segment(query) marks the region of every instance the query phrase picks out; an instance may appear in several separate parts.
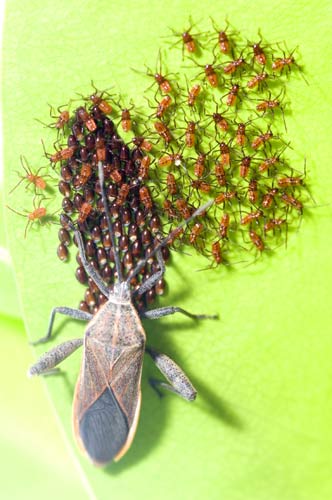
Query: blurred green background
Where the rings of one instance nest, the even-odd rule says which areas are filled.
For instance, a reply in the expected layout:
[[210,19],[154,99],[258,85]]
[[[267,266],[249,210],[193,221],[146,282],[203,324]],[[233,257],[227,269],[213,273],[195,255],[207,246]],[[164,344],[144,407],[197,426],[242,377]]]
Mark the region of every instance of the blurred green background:
[[[332,346],[331,325],[332,257],[331,154],[332,48],[330,28],[332,9],[329,2],[268,2],[182,2],[132,1],[115,4],[105,1],[11,1],[7,3],[3,48],[3,115],[5,180],[3,200],[19,209],[29,206],[29,195],[17,190],[10,198],[6,194],[15,183],[20,154],[24,153],[31,163],[42,164],[41,136],[50,144],[52,133],[33,119],[47,120],[47,104],[64,105],[75,92],[87,92],[91,78],[100,89],[113,85],[127,96],[140,96],[148,84],[145,78],[131,72],[130,67],[141,68],[145,62],[154,68],[158,47],[169,26],[181,32],[188,24],[189,14],[207,27],[209,15],[222,25],[225,17],[250,40],[260,27],[267,40],[286,41],[289,47],[299,46],[309,83],[307,87],[299,75],[292,78],[287,95],[294,113],[287,118],[288,133],[301,167],[306,156],[308,180],[317,204],[305,212],[300,229],[289,236],[287,248],[279,247],[272,257],[260,259],[254,265],[230,271],[223,269],[200,273],[192,272],[205,266],[204,259],[176,256],[166,275],[171,290],[161,304],[175,304],[196,312],[220,313],[220,321],[195,325],[183,318],[166,318],[158,323],[145,323],[150,342],[173,357],[188,372],[200,394],[196,402],[190,405],[171,395],[159,400],[148,384],[148,378],[157,373],[148,358],[144,364],[142,414],[134,444],[124,459],[105,470],[95,470],[77,451],[71,435],[71,399],[81,357],[78,352],[62,365],[67,376],[27,381],[25,373],[34,356],[24,332],[22,318],[30,340],[43,336],[52,305],[76,306],[82,293],[71,272],[76,263],[62,264],[56,258],[57,235],[54,227],[39,231],[31,230],[26,241],[23,237],[25,221],[6,210],[3,214],[7,235],[5,239],[4,224],[0,224],[1,246],[11,249],[17,289],[4,251],[0,255],[1,369],[0,498],[119,498],[262,500],[330,499],[332,495]],[[59,319],[60,340],[82,335],[82,325]]]

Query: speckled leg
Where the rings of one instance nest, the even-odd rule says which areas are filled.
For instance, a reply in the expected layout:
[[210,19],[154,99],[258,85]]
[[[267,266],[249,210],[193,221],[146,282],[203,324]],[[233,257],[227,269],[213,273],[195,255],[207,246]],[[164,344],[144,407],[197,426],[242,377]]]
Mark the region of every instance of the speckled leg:
[[36,363],[29,368],[28,372],[28,376],[30,377],[47,373],[69,356],[77,349],[83,345],[83,339],[74,339],[65,342],[55,347],[42,355]]
[[158,387],[160,387],[172,392],[189,401],[192,401],[196,398],[197,392],[186,375],[178,365],[170,358],[166,355],[158,352],[153,349],[148,347],[146,350],[150,355],[158,368],[168,381],[168,383],[153,379],[150,379],[151,385],[156,389],[159,394]]
[[217,319],[219,315],[193,314],[179,307],[175,306],[167,306],[142,312],[140,315],[142,318],[153,319],[158,319],[165,316],[173,314],[178,312],[196,320],[207,319]]
[[61,314],[66,315],[74,319],[85,321],[90,321],[93,316],[89,313],[80,310],[67,307],[56,307],[52,309],[49,322],[48,329],[46,335],[38,340],[30,343],[33,345],[36,345],[40,343],[46,343],[50,338],[52,333],[53,325],[56,312]]

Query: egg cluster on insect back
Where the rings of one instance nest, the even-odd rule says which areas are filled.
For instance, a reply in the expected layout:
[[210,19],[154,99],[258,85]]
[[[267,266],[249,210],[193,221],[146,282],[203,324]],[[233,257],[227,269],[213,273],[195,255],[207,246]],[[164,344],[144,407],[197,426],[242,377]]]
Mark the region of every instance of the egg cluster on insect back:
[[[108,117],[112,112],[112,106],[96,93],[85,99],[86,103],[75,111],[66,124],[69,134],[63,133],[67,138],[67,144],[49,157],[55,169],[59,169],[60,177],[58,188],[63,197],[60,218],[58,257],[67,261],[73,221],[83,234],[86,253],[91,263],[99,271],[106,284],[111,286],[114,281],[114,255],[111,238],[105,214],[98,174],[98,163],[103,162],[107,201],[112,218],[117,247],[120,255],[123,276],[127,276],[139,261],[143,259],[148,260],[139,276],[133,279],[131,285],[136,288],[159,268],[156,257],[149,255],[161,238],[161,220],[146,181],[148,169],[145,152],[151,146],[137,137],[133,139],[134,144],[130,148],[118,134],[116,124]],[[80,303],[80,309],[95,313],[106,300],[90,277],[88,277],[77,252],[76,279],[87,287],[84,300]],[[165,284],[162,277],[153,288],[134,301],[139,310],[153,301],[156,295],[164,294]],[[126,133],[131,129],[130,110],[121,110],[121,126]],[[169,255],[168,248],[163,248],[163,256],[166,261]],[[66,158],[62,159],[62,151],[71,150]]]
[[[84,236],[85,249],[91,263],[100,273],[107,284],[112,285],[114,278],[114,253],[105,215],[98,175],[98,163],[103,162],[108,204],[112,219],[124,275],[128,274],[139,260],[148,258],[139,278],[134,278],[131,286],[136,287],[159,267],[155,257],[149,258],[149,254],[160,239],[183,220],[188,219],[197,207],[210,200],[214,203],[208,212],[192,220],[186,230],[181,229],[170,243],[177,248],[193,247],[209,258],[212,266],[235,263],[242,252],[241,263],[286,241],[289,228],[297,225],[310,194],[305,183],[305,169],[288,161],[287,154],[292,147],[287,136],[286,115],[290,110],[286,90],[293,72],[303,76],[303,71],[285,45],[268,43],[259,32],[256,39],[249,41],[227,24],[219,29],[213,21],[208,30],[198,34],[192,26],[182,33],[174,32],[165,42],[168,50],[159,49],[156,69],[134,68],[152,83],[142,94],[141,106],[123,106],[123,97],[94,88],[93,94],[71,100],[69,105],[60,107],[51,127],[58,133],[53,153],[44,153],[50,162],[52,177],[58,176],[58,188],[63,197],[61,204],[58,256],[63,262],[68,259],[73,221]],[[94,312],[107,300],[87,276],[77,253],[76,279],[86,286],[85,299],[79,304],[82,310]],[[165,284],[162,278],[155,288],[136,300],[137,308],[143,308],[164,291]],[[37,198],[42,191],[41,176],[25,167],[27,184],[32,184]],[[167,261],[170,249],[163,247],[163,256]]]
[[[53,221],[59,221],[57,254],[60,260],[67,261],[69,257],[70,245],[76,242],[72,235],[74,227],[78,227],[84,239],[85,249],[89,261],[99,272],[107,285],[111,287],[115,279],[114,253],[101,193],[101,188],[98,176],[98,163],[103,162],[108,207],[112,218],[117,247],[120,255],[123,276],[126,277],[140,260],[145,259],[146,263],[138,277],[133,278],[131,285],[134,290],[158,269],[157,257],[149,256],[162,237],[160,216],[146,181],[148,175],[149,159],[145,153],[153,146],[138,137],[133,138],[131,147],[118,135],[116,124],[108,117],[112,112],[112,106],[99,94],[95,93],[83,99],[83,104],[72,112],[60,110],[55,123],[49,126],[57,131],[57,139],[54,145],[55,151],[50,153],[45,152],[45,156],[49,159],[52,182],[52,187],[56,183],[62,198],[59,217],[52,216]],[[98,309],[106,300],[91,278],[87,276],[77,250],[76,257],[78,266],[75,273],[77,280],[86,287],[84,298],[80,303],[79,308],[87,312],[96,313]],[[49,216],[45,207],[41,206],[45,200],[46,178],[35,174],[24,165],[27,175],[23,176],[20,181],[26,180],[26,187],[33,186],[34,194],[33,204],[39,204],[27,217],[30,222],[39,219],[32,214],[43,211],[39,220]],[[164,279],[160,278],[156,285],[141,296],[134,299],[135,305],[140,311],[153,301],[156,295],[162,295],[166,289]],[[128,133],[131,128],[130,111],[119,110],[121,128]],[[168,261],[169,249],[165,246],[162,250],[164,260]]]

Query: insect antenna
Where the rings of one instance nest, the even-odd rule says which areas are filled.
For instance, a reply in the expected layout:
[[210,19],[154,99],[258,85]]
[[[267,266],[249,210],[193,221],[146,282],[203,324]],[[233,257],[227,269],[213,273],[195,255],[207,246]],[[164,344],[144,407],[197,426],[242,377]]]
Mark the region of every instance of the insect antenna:
[[98,173],[100,182],[101,190],[102,201],[104,206],[108,229],[111,238],[111,242],[114,253],[115,265],[118,277],[118,281],[121,283],[123,279],[120,260],[119,253],[118,249],[116,245],[116,241],[113,227],[111,221],[109,209],[105,192],[104,179],[104,174],[103,163],[100,161],[98,164]]
[[[214,200],[211,200],[196,209],[190,217],[186,219],[182,222],[163,239],[155,246],[153,250],[149,256],[150,258],[154,256],[159,253],[161,249],[167,245],[178,233],[181,228],[186,225],[194,219],[199,216],[209,208],[214,202]],[[126,281],[128,286],[132,278],[136,276],[146,264],[146,260],[141,260],[129,275]]]
[[80,232],[72,222],[68,222],[68,226],[73,230],[75,237],[79,250],[80,257],[83,265],[86,272],[96,284],[103,295],[109,298],[110,292],[109,288],[105,284],[102,278],[99,273],[91,264],[86,257],[86,253],[84,245],[82,236]]

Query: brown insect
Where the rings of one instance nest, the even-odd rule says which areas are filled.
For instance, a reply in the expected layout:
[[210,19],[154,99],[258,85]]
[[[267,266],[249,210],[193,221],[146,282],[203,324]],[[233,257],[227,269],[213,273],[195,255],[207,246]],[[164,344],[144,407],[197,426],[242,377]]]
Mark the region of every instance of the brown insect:
[[218,127],[221,131],[225,132],[227,131],[229,127],[228,122],[223,116],[222,114],[218,113],[213,113],[213,120],[217,128]]
[[131,110],[126,108],[121,111],[121,126],[124,132],[129,132],[132,128],[132,120],[130,112],[130,111]]
[[263,211],[261,210],[256,210],[258,211],[248,213],[246,216],[242,217],[240,221],[241,225],[247,225],[253,222],[254,221],[256,221],[263,216]]
[[129,184],[123,183],[120,187],[115,203],[116,205],[121,206],[126,202],[130,190],[130,186]]
[[267,59],[264,51],[261,46],[261,42],[260,42],[252,44],[252,47],[254,55],[254,60],[260,65],[265,66],[267,61]]
[[158,160],[158,166],[162,168],[171,166],[173,163],[176,167],[180,166],[183,159],[183,157],[181,153],[171,153],[173,154],[168,154],[161,156]]
[[167,190],[170,195],[175,195],[177,192],[177,186],[175,176],[171,173],[169,172],[167,175],[166,182]]
[[278,163],[279,163],[280,159],[279,156],[275,156],[267,158],[259,165],[258,169],[260,173],[266,172],[265,171]]
[[289,67],[293,64],[294,64],[295,61],[293,57],[289,56],[290,57],[277,58],[273,61],[272,65],[272,69],[275,71],[282,71],[284,68]]
[[153,147],[152,143],[143,137],[139,137],[137,136],[132,139],[132,143],[139,149],[146,152],[150,152],[151,151]]
[[269,110],[273,110],[279,107],[280,107],[280,101],[276,100],[272,100],[268,99],[269,100],[262,100],[256,107],[257,111],[261,112],[265,112]]
[[188,219],[191,215],[192,214],[192,210],[190,209],[186,200],[180,198],[176,200],[175,204],[177,209],[180,213],[184,219]]
[[219,234],[222,239],[226,239],[228,236],[228,232],[230,224],[230,215],[226,213],[224,213],[221,218],[219,225]]
[[105,140],[103,134],[98,131],[95,140],[96,158],[96,162],[103,161],[107,160],[106,159],[106,147]]
[[302,213],[303,209],[303,205],[301,201],[291,195],[290,195],[286,193],[282,193],[281,196],[281,198],[286,205],[290,205],[301,213]]
[[188,105],[192,107],[193,106],[194,106],[199,95],[201,91],[201,87],[199,84],[195,84],[188,92]]
[[115,184],[120,184],[122,182],[123,178],[121,173],[118,169],[114,168],[110,173],[110,177]]
[[160,73],[156,73],[154,76],[155,80],[159,86],[160,90],[164,93],[167,94],[171,92],[172,92],[172,87],[169,81],[170,80],[167,80],[165,76],[161,75]]
[[221,52],[225,54],[229,53],[230,51],[230,45],[228,37],[225,31],[220,31],[218,34],[218,44]]
[[214,122],[216,131],[218,129],[223,132],[225,132],[229,129],[229,125],[228,122],[223,115],[224,114],[219,113],[218,105],[216,102],[216,108],[214,113],[210,115],[207,114],[206,116],[211,116],[213,121]]
[[274,137],[272,132],[273,131],[269,130],[265,133],[262,133],[253,140],[251,146],[254,149],[258,149],[263,146],[268,142]]
[[225,203],[226,201],[230,201],[237,197],[237,195],[238,195],[236,191],[228,191],[221,193],[215,198],[214,202],[217,204]]
[[277,180],[278,186],[283,188],[295,186],[302,186],[303,184],[303,179],[300,177],[282,177],[284,178],[280,178]]
[[102,100],[102,96],[96,93],[91,95],[90,96],[90,100],[105,114],[111,114],[113,110],[112,106],[106,101],[103,98]]
[[245,178],[249,175],[251,163],[252,158],[250,156],[246,156],[242,158],[240,164],[240,171],[239,173],[241,178]]
[[230,41],[226,31],[228,27],[228,21],[226,24],[226,28],[223,30],[219,29],[212,18],[210,18],[214,29],[218,35],[218,45],[220,50],[223,54],[227,54],[230,52],[231,48]]
[[172,204],[171,201],[170,201],[166,199],[163,203],[163,209],[166,213],[169,219],[174,218],[178,217],[177,216],[177,213]]
[[26,190],[30,185],[34,185],[35,195],[37,189],[45,190],[47,186],[45,178],[51,176],[45,176],[43,177],[37,174],[45,167],[40,167],[34,174],[31,169],[25,157],[21,155],[20,160],[22,167],[26,174],[27,175],[22,175],[18,172],[17,172],[20,177],[19,182],[13,187],[9,193],[10,194],[24,181],[26,181]]
[[166,125],[162,122],[160,121],[156,121],[158,122],[154,122],[154,126],[157,133],[164,139],[165,143],[169,144],[172,140],[172,136],[170,131]]
[[199,154],[194,164],[194,175],[199,178],[201,178],[204,174],[206,166],[206,157],[207,155],[203,153],[199,153]]
[[189,238],[190,244],[194,245],[196,243],[197,239],[202,232],[204,228],[203,224],[198,222],[196,222],[193,226],[190,233]]
[[230,156],[230,150],[229,146],[225,142],[221,142],[219,145],[220,151],[220,161],[219,159],[220,164],[224,167],[226,167],[230,166],[231,161]]
[[147,179],[149,175],[149,170],[151,162],[151,161],[150,157],[146,155],[140,161],[139,167],[138,170],[138,179],[141,180]]
[[287,56],[285,52],[283,50],[283,57],[275,58],[272,62],[272,70],[275,71],[281,72],[285,70],[291,71],[290,70],[293,65],[298,66],[295,61],[293,54],[296,49],[295,49]]
[[302,68],[297,64],[293,55],[296,49],[296,47],[292,52],[287,55],[283,50],[283,55],[282,57],[274,58],[272,62],[272,70],[276,72],[283,73],[284,71],[288,73],[292,70],[293,67],[295,67],[301,72],[301,76],[308,85],[308,82],[304,76],[302,70]]
[[236,104],[240,88],[238,84],[233,84],[228,94],[226,94],[226,105],[230,107],[231,106],[235,106]]
[[175,241],[176,240],[180,238],[184,233],[184,229],[181,227],[173,230],[172,231],[171,237],[170,237],[168,245],[173,245]]
[[187,123],[187,127],[185,133],[185,143],[188,148],[191,148],[195,146],[196,138],[196,123],[192,121],[190,121]]
[[279,228],[286,223],[286,219],[276,218],[275,218],[267,221],[264,225],[264,231],[267,232],[268,232],[275,229],[275,228]]
[[91,164],[87,163],[83,163],[81,167],[81,169],[78,175],[78,182],[79,186],[84,186],[88,182],[92,175],[92,173],[93,173]]
[[201,72],[205,74],[205,77],[210,86],[214,88],[218,87],[219,82],[218,80],[218,76],[216,72],[216,66],[214,66],[214,62],[213,64],[199,65],[199,64],[197,65],[203,68],[203,72]]
[[177,37],[181,37],[181,39],[176,42],[171,46],[173,46],[177,45],[181,40],[183,45],[183,50],[184,52],[184,48],[190,54],[197,52],[197,43],[195,39],[196,35],[197,34],[193,35],[191,33],[193,26],[192,21],[190,21],[190,25],[189,28],[182,32],[176,32],[175,30],[171,29],[172,33]]
[[65,125],[69,122],[70,116],[68,109],[63,111],[59,112],[59,116],[57,117],[57,121],[55,122],[54,127],[58,129],[64,129]]
[[142,186],[139,190],[139,198],[141,202],[148,211],[152,210],[153,204],[150,192],[147,186]]
[[264,84],[266,80],[269,76],[268,73],[264,72],[261,73],[256,75],[251,78],[247,83],[247,87],[250,89],[255,89],[257,86],[258,88],[260,87]]
[[275,197],[278,193],[279,192],[278,188],[272,188],[263,196],[262,203],[263,208],[270,208],[275,199]]
[[[119,460],[128,450],[133,440],[138,423],[141,399],[141,380],[143,357],[146,350],[170,383],[161,385],[188,400],[196,399],[196,391],[181,369],[167,356],[145,346],[146,336],[138,313],[133,304],[133,293],[140,295],[152,289],[164,272],[164,266],[161,254],[161,248],[166,246],[177,231],[190,221],[186,221],[151,250],[150,259],[157,255],[159,270],[143,282],[135,292],[131,292],[130,284],[147,263],[146,259],[139,263],[129,274],[126,280],[123,279],[119,255],[116,251],[115,238],[111,221],[107,214],[112,241],[118,278],[112,291],[106,286],[99,274],[87,259],[81,233],[73,227],[80,254],[80,258],[87,274],[107,299],[94,316],[84,311],[63,307],[53,309],[51,322],[46,336],[38,342],[46,342],[51,337],[53,320],[56,312],[68,315],[73,318],[89,322],[83,339],[68,340],[46,353],[29,369],[29,376],[39,375],[52,369],[84,344],[84,353],[81,371],[76,385],[73,408],[73,424],[74,434],[80,448],[95,465],[102,466],[113,460]],[[205,318],[205,315],[194,315],[175,307],[141,313],[143,317],[153,319],[177,312],[181,312],[194,319]],[[206,205],[195,211],[192,217],[199,216]],[[103,170],[99,167],[99,178],[103,187]],[[109,212],[105,204],[105,214]]]
[[92,132],[97,129],[97,126],[92,116],[88,113],[84,107],[79,107],[76,111],[76,115],[77,119],[79,122],[83,122],[87,129],[91,132]]
[[45,153],[46,157],[52,162],[50,163],[58,163],[58,162],[70,159],[74,155],[75,149],[74,147],[70,147],[58,150],[53,154],[49,154]]
[[72,126],[72,133],[74,136],[78,141],[82,141],[84,138],[84,128],[82,123],[77,121],[78,122],[74,122]]
[[235,73],[237,69],[242,67],[245,63],[245,62],[244,58],[241,57],[237,59],[232,61],[231,61],[223,67],[223,70],[225,74],[230,75]]
[[204,68],[204,72],[207,80],[211,87],[216,88],[218,85],[218,77],[213,65],[209,64],[206,64]]
[[274,99],[271,98],[271,93],[269,93],[269,95],[268,99],[259,100],[261,101],[256,105],[256,109],[259,113],[263,113],[263,117],[267,112],[271,112],[274,117],[275,110],[279,109],[282,114],[285,129],[287,132],[287,129],[284,115],[284,111],[282,106],[280,100],[278,100],[279,96],[284,92],[282,92]]
[[244,123],[239,123],[237,129],[235,138],[236,142],[239,146],[244,147],[246,143],[247,139],[246,134],[246,124]]
[[223,260],[221,250],[220,242],[218,241],[214,242],[213,242],[211,246],[211,250],[212,256],[214,260],[217,265],[221,264]]
[[167,94],[171,93],[173,89],[171,84],[170,82],[165,75],[162,74],[162,57],[161,52],[159,49],[158,58],[159,63],[158,64],[159,68],[156,73],[151,72],[151,70],[147,68],[147,75],[154,78],[155,82],[159,85],[159,89],[162,93]]
[[55,128],[59,131],[64,129],[65,127],[69,122],[70,118],[70,114],[68,110],[65,110],[61,111],[61,109],[65,106],[61,106],[57,108],[57,113],[59,114],[55,114],[55,112],[54,108],[50,105],[49,104],[50,110],[50,116],[51,118],[56,120],[56,121],[50,124],[46,124],[43,122],[37,119],[40,123],[45,126],[51,128]]
[[46,208],[41,206],[40,205],[44,198],[40,199],[39,201],[39,205],[37,206],[35,205],[36,197],[35,197],[33,202],[34,206],[34,209],[30,212],[26,211],[26,210],[22,213],[8,206],[6,207],[16,214],[24,217],[27,218],[27,222],[24,233],[24,238],[26,238],[27,232],[30,226],[34,224],[35,222],[39,222],[41,224],[46,221],[45,220],[47,216],[48,216]]
[[166,96],[162,98],[160,102],[158,103],[157,110],[155,114],[156,117],[158,118],[162,118],[165,113],[172,103],[172,98],[168,95],[166,95]]
[[261,237],[255,231],[251,230],[250,229],[249,234],[250,239],[256,248],[261,252],[264,250],[264,243]]
[[222,162],[218,161],[220,162],[216,162],[215,167],[215,175],[219,186],[226,186],[227,182],[225,170]]
[[212,187],[209,183],[204,181],[198,180],[193,180],[190,185],[195,189],[204,193],[209,193]]
[[248,199],[250,203],[255,204],[257,203],[259,196],[258,187],[258,183],[256,179],[252,179],[249,181],[248,192]]
[[93,212],[93,208],[91,204],[87,202],[83,202],[79,210],[79,216],[77,220],[77,222],[81,224],[84,223],[91,214]]
[[187,31],[182,33],[182,38],[184,46],[189,53],[192,53],[196,51],[196,44],[194,39],[191,35],[189,31]]

